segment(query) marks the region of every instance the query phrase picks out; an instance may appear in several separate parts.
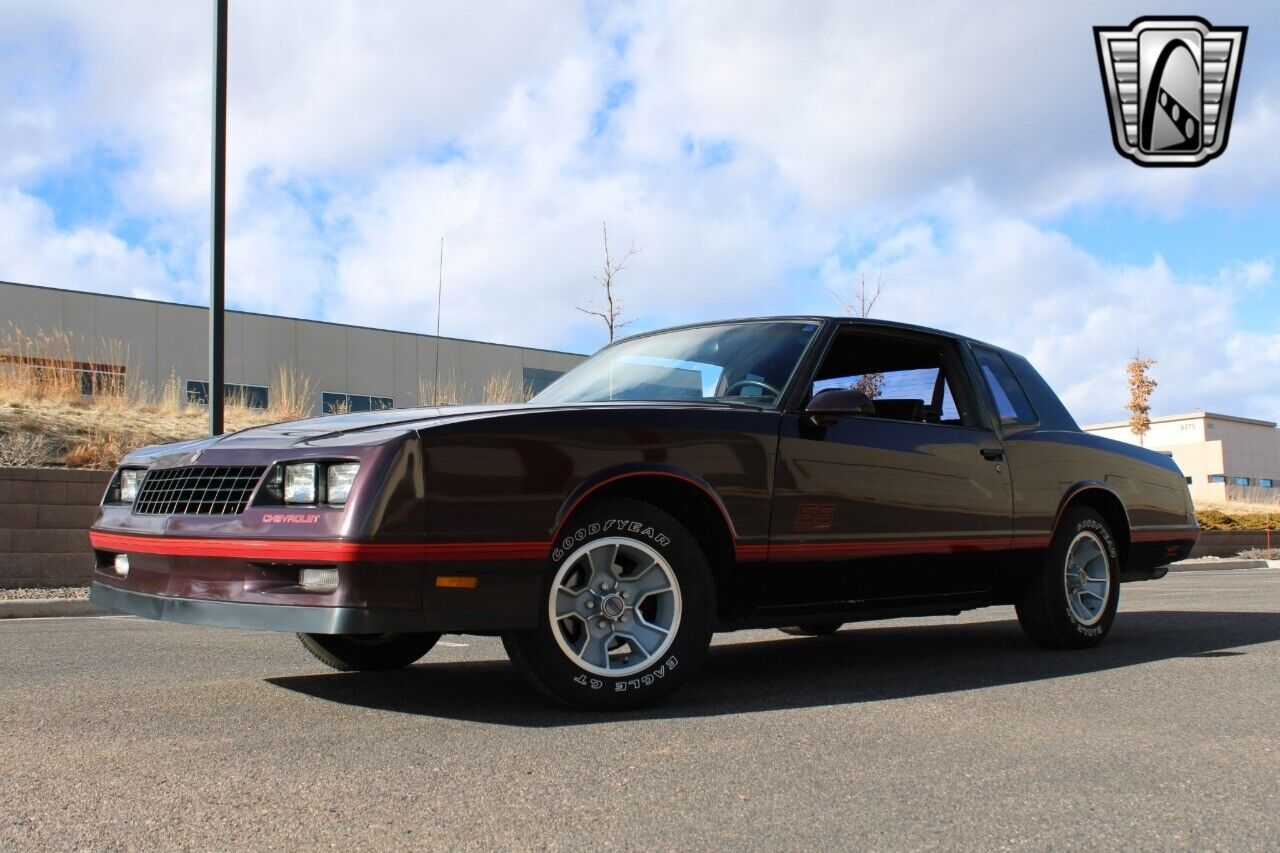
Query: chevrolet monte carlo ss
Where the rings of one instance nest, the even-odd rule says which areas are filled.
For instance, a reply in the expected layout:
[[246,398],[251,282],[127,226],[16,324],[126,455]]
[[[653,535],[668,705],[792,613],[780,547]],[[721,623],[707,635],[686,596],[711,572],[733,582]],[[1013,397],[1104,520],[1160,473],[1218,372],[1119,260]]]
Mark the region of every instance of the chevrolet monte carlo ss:
[[797,317],[718,322],[639,335],[608,346],[523,405],[426,408],[340,415],[262,427],[198,441],[144,448],[126,456],[112,480],[90,535],[97,561],[92,600],[121,612],[186,623],[293,632],[318,659],[339,670],[390,669],[413,664],[446,632],[498,634],[519,671],[548,696],[590,708],[632,707],[667,694],[699,667],[714,632],[771,625],[801,635],[829,634],[850,621],[953,613],[1011,602],[1029,639],[1048,648],[1084,648],[1101,642],[1116,616],[1121,582],[1162,578],[1169,562],[1186,557],[1199,534],[1185,481],[1170,457],[1083,432],[1026,359],[992,345],[914,326],[840,318]]

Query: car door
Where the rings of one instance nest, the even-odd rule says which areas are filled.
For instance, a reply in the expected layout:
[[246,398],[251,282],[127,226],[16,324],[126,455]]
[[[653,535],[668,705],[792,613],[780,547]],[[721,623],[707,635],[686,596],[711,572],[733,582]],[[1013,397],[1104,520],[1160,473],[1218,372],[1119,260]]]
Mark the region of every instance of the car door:
[[[765,606],[848,605],[896,600],[903,604],[965,594],[979,594],[989,586],[991,555],[1008,550],[1012,531],[1011,481],[1000,442],[979,405],[977,389],[953,340],[850,323],[833,336],[797,409],[783,415],[776,472]],[[813,416],[804,411],[808,396],[830,387],[863,390],[875,412]]]

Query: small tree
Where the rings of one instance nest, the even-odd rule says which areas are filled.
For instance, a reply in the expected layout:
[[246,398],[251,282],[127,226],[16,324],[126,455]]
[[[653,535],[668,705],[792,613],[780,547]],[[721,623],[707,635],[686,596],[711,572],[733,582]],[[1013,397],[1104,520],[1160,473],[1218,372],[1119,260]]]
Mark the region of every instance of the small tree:
[[840,304],[842,312],[847,315],[863,318],[869,317],[876,303],[882,294],[884,289],[882,278],[878,273],[873,288],[868,289],[865,272],[860,277],[857,289],[854,294],[844,294],[831,287],[827,288]]
[[[873,287],[868,289],[865,273],[861,273],[857,289],[854,294],[844,294],[831,287],[827,288],[840,304],[844,314],[861,318],[869,317],[876,303],[883,293],[884,287],[881,275],[877,274]],[[861,376],[851,389],[862,392],[874,399],[880,394],[884,384],[884,375],[880,373],[871,373]]]
[[578,306],[578,310],[586,314],[599,318],[606,326],[610,344],[614,341],[617,332],[632,322],[620,320],[624,309],[622,300],[614,294],[614,285],[617,274],[623,270],[630,259],[640,250],[633,244],[621,258],[615,262],[612,257],[609,243],[608,224],[606,220],[602,225],[604,264],[602,275],[595,277],[604,290],[604,301],[592,300],[586,307]]
[[1130,391],[1130,401],[1124,408],[1130,412],[1130,430],[1139,438],[1140,446],[1151,427],[1149,398],[1159,383],[1149,375],[1148,371],[1157,361],[1153,359],[1141,357],[1139,350],[1126,367]]

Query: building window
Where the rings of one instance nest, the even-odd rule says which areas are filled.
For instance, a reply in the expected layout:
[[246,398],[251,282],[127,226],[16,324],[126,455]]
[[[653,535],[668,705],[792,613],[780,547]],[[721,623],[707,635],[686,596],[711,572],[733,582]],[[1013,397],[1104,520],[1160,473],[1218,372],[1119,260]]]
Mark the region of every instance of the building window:
[[1208,483],[1225,483],[1226,479],[1225,475],[1221,474],[1212,474],[1208,476]]
[[1258,480],[1258,485],[1263,488],[1275,488],[1274,479],[1268,478],[1262,478]]
[[1232,477],[1232,484],[1239,486],[1249,486],[1251,483],[1251,479],[1248,477],[1238,477]]
[[30,369],[38,378],[49,377],[59,385],[68,380],[78,386],[81,394],[85,396],[100,394],[120,395],[123,391],[126,371],[125,366],[20,355],[0,353],[0,363],[17,365]]
[[343,414],[352,412],[386,410],[394,407],[393,398],[389,397],[372,395],[350,394],[335,392],[322,392],[322,411],[326,414]]
[[[267,409],[269,404],[269,389],[264,386],[224,383],[224,401],[230,405],[241,405],[247,408],[258,409]],[[209,405],[209,385],[208,381],[188,380],[185,383],[186,399],[189,404]]]
[[545,389],[563,374],[563,372],[547,369],[524,367],[523,372],[523,381],[526,392],[535,395]]

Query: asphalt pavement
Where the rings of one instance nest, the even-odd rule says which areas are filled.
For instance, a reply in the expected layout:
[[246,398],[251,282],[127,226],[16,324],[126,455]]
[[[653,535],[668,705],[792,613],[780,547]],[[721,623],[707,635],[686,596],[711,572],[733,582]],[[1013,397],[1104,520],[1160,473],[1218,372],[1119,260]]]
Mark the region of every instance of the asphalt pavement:
[[651,849],[1159,848],[1274,849],[1280,846],[1280,571],[1188,572],[1125,587],[1115,628],[1103,647],[1083,652],[1044,651],[1026,643],[1008,607],[953,618],[867,623],[823,639],[790,638],[772,630],[721,635],[697,679],[657,709],[621,715],[586,714],[552,707],[522,685],[495,639],[449,636],[416,667],[396,673],[339,674],[326,671],[290,636],[159,624],[127,618],[30,619],[0,622],[0,849],[600,848]]

